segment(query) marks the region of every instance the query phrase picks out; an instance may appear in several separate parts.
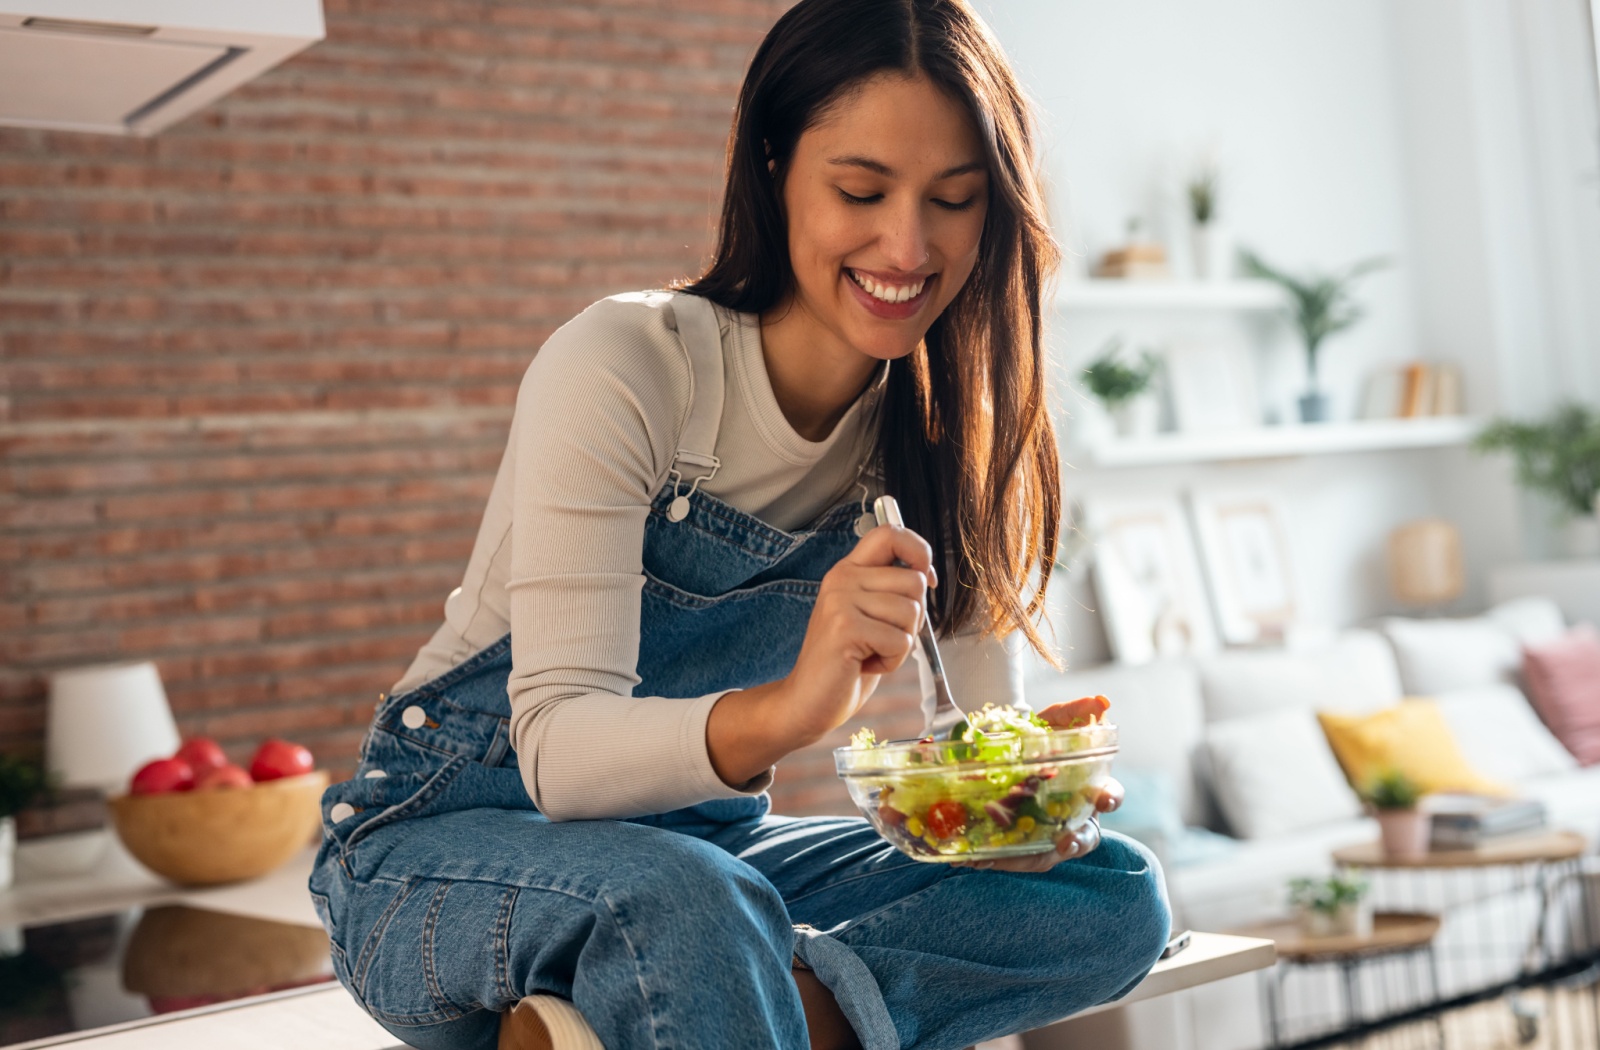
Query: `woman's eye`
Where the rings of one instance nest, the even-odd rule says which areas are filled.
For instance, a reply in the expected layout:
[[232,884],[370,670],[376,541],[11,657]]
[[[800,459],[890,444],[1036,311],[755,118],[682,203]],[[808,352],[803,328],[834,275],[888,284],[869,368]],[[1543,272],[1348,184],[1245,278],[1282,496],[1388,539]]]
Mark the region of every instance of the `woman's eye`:
[[840,188],[838,191],[843,200],[849,204],[863,205],[874,203],[882,199],[882,194],[876,194],[865,196],[857,196],[849,193]]
[[977,198],[975,196],[959,202],[951,202],[937,199],[933,200],[935,204],[944,209],[957,212],[967,210],[974,206]]

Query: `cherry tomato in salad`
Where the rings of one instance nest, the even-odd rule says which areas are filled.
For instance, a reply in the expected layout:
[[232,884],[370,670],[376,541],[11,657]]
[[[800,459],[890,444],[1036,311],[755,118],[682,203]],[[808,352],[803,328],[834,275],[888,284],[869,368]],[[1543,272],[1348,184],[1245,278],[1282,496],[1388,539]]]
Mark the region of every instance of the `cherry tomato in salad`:
[[965,830],[967,819],[966,810],[962,804],[952,799],[947,799],[932,804],[927,810],[925,823],[928,829],[938,838],[949,838]]

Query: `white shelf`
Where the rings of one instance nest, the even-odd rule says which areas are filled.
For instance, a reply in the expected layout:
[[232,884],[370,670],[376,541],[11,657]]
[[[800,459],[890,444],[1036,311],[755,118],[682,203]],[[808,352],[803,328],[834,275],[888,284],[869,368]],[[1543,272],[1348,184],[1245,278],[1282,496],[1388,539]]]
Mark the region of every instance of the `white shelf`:
[[1434,448],[1464,445],[1476,435],[1483,421],[1470,417],[1439,417],[1264,427],[1204,434],[1164,433],[1146,438],[1115,440],[1083,450],[1069,450],[1067,458],[1092,467],[1127,467],[1395,450]]
[[1095,279],[1062,281],[1056,299],[1058,309],[1065,311],[1134,311],[1157,310],[1186,311],[1270,311],[1286,305],[1288,300],[1279,285],[1263,280],[1239,280],[1208,282],[1164,280],[1126,280]]

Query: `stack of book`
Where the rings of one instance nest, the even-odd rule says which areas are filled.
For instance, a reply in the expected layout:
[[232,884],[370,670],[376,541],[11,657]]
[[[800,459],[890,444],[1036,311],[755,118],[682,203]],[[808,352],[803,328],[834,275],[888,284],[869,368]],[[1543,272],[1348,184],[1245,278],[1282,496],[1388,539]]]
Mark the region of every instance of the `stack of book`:
[[1546,812],[1542,803],[1531,799],[1500,799],[1468,795],[1435,795],[1428,799],[1427,807],[1431,814],[1430,847],[1435,850],[1476,848],[1486,840],[1537,830],[1546,824]]

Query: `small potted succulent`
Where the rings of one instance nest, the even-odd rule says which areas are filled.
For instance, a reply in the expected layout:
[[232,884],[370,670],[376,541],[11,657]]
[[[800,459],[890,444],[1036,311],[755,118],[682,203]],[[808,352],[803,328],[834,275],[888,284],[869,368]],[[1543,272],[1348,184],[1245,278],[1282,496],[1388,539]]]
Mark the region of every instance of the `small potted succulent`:
[[1288,293],[1292,303],[1293,320],[1301,335],[1306,350],[1309,389],[1298,401],[1302,423],[1326,422],[1330,414],[1329,400],[1318,384],[1319,353],[1325,339],[1355,325],[1364,315],[1364,310],[1351,298],[1351,289],[1358,278],[1389,265],[1385,258],[1371,258],[1351,265],[1344,273],[1337,275],[1314,274],[1297,277],[1269,264],[1251,251],[1241,252],[1241,261],[1248,275],[1277,283]]
[[42,794],[46,787],[46,777],[41,765],[28,760],[0,754],[0,890],[10,886],[13,879],[16,840],[15,815]]
[[1123,339],[1117,335],[1103,345],[1099,354],[1084,371],[1085,381],[1090,391],[1103,403],[1114,423],[1119,437],[1133,437],[1154,432],[1159,410],[1153,397],[1148,396],[1161,361],[1147,350],[1142,350],[1138,360],[1130,365],[1122,360]]
[[1413,858],[1426,854],[1429,848],[1430,816],[1417,807],[1423,793],[1416,782],[1399,770],[1391,768],[1378,772],[1367,784],[1361,793],[1379,823],[1382,846],[1386,856],[1397,858]]
[[1368,894],[1369,884],[1358,875],[1337,872],[1325,878],[1296,878],[1290,881],[1289,898],[1304,934],[1309,937],[1370,936],[1373,928],[1373,913]]
[[1555,501],[1563,521],[1566,552],[1571,557],[1593,557],[1600,554],[1600,413],[1578,402],[1567,402],[1539,421],[1523,422],[1501,418],[1492,421],[1477,437],[1473,446],[1480,452],[1509,451],[1515,460],[1518,484]]

